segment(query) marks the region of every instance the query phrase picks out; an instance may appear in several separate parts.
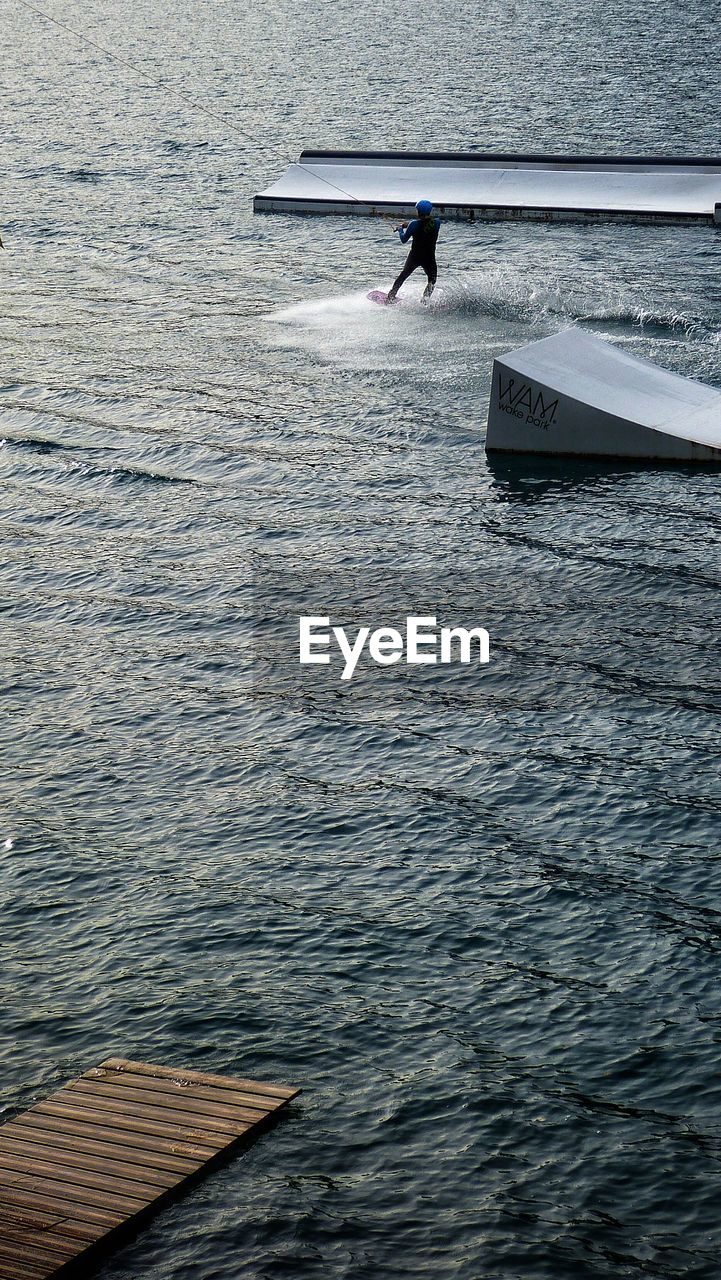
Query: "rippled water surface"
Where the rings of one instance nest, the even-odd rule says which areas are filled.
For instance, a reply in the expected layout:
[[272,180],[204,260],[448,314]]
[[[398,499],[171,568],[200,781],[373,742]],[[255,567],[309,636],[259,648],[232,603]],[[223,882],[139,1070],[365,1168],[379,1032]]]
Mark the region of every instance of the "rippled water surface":
[[[2,770],[0,775],[2,1106],[10,1116],[110,1053],[298,1084],[305,1093],[272,1133],[152,1224],[101,1268],[101,1280],[352,1280],[718,1277],[721,1076],[718,682],[720,480],[713,472],[486,459],[483,444],[492,356],[573,324],[721,388],[721,242],[709,228],[446,225],[435,306],[383,312],[364,301],[366,289],[390,282],[402,256],[385,221],[253,217],[250,201],[303,145],[715,154],[718,150],[717,15],[709,4],[608,0],[455,2],[420,8],[350,0],[171,6],[162,0],[91,6],[53,0],[46,11],[138,68],[135,73],[14,0],[2,0],[4,172],[0,402]],[[418,612],[489,628],[492,662],[483,669],[360,669],[354,681],[294,665],[294,620],[304,611],[376,626]]]

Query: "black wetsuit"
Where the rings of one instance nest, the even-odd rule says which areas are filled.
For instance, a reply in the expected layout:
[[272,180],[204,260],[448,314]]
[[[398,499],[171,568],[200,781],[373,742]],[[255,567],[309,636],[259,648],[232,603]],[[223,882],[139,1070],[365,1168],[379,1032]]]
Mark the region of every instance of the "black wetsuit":
[[412,246],[402,270],[395,281],[387,297],[392,299],[405,281],[416,269],[421,268],[426,274],[428,281],[424,294],[427,298],[433,291],[437,278],[437,267],[435,250],[440,228],[440,218],[432,214],[426,217],[413,219],[406,228],[399,228],[401,243],[407,243],[411,238]]

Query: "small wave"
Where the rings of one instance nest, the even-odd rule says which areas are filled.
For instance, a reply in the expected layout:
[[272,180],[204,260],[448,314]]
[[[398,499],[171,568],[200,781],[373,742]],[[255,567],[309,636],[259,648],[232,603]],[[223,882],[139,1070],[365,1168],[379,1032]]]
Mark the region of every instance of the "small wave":
[[666,311],[649,309],[641,305],[626,307],[620,306],[616,308],[612,306],[587,309],[579,308],[574,318],[580,321],[593,324],[601,324],[609,329],[615,327],[621,330],[626,330],[630,327],[639,329],[649,336],[680,335],[690,339],[707,337],[713,332],[709,325],[700,318],[671,310]]
[[[108,480],[112,483],[190,484],[197,483],[192,477],[175,475],[165,472],[151,470],[138,466],[109,464],[104,466],[96,462],[82,462],[68,457],[67,461],[60,460],[60,466],[68,473],[73,473],[81,478]],[[87,445],[75,445],[53,440],[36,438],[16,438],[6,435],[0,438],[0,447],[9,447],[22,453],[36,456],[61,455],[87,451]],[[102,452],[108,452],[104,446]]]
[[10,445],[25,452],[41,455],[52,453],[56,451],[61,451],[66,447],[57,441],[40,439],[15,439],[11,437],[4,436],[0,442],[3,445]]
[[176,153],[186,151],[208,150],[211,144],[207,141],[202,141],[184,142],[174,139],[165,139],[161,144],[163,149],[171,153]]
[[126,466],[115,466],[101,467],[91,464],[73,464],[73,470],[83,478],[106,481],[118,485],[135,484],[172,485],[188,485],[196,483],[193,477],[173,475],[167,473],[150,471],[138,467]]
[[99,183],[104,175],[95,170],[83,168],[72,170],[67,170],[64,175],[68,180],[77,182],[90,183]]

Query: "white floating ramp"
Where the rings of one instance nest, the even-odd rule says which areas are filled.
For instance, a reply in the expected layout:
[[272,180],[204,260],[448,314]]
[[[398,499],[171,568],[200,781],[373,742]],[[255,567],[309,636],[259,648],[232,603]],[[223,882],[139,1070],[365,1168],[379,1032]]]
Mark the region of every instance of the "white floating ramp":
[[585,332],[573,328],[518,349],[494,360],[486,449],[490,451],[707,463],[721,464],[721,390],[678,376]]
[[721,159],[624,157],[523,156],[479,153],[320,151],[304,150],[275,183],[254,197],[255,212],[375,215],[407,214],[421,197],[432,201],[443,216],[471,219],[563,219],[600,220],[612,218],[635,221],[721,223]]

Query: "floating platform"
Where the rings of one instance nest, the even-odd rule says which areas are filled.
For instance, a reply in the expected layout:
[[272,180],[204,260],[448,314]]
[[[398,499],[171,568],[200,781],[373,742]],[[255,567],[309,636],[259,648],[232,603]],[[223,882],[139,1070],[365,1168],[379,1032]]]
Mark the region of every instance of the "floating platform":
[[721,391],[674,374],[644,359],[632,356],[614,345],[574,328],[515,350],[494,360],[486,446],[488,451],[602,458],[606,457],[721,464]]
[[298,1090],[256,1082],[111,1058],[0,1128],[0,1277],[4,1280],[45,1280],[82,1274],[125,1233],[177,1194],[189,1180],[195,1179],[268,1124],[272,1116],[298,1094]]
[[255,212],[378,215],[407,215],[419,198],[429,198],[443,216],[466,219],[620,220],[663,223],[700,222],[721,224],[721,159],[694,158],[554,156],[437,152],[303,151],[274,184],[254,197]]

